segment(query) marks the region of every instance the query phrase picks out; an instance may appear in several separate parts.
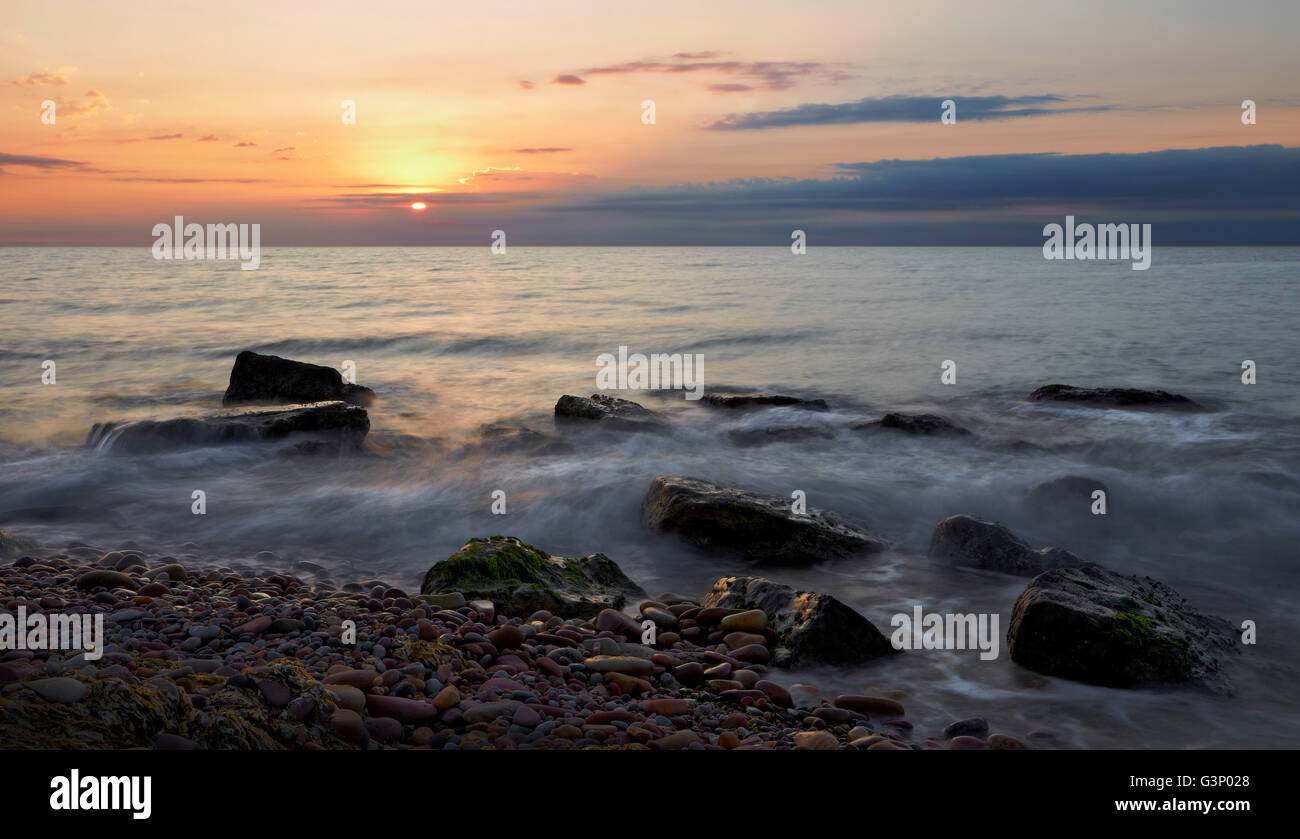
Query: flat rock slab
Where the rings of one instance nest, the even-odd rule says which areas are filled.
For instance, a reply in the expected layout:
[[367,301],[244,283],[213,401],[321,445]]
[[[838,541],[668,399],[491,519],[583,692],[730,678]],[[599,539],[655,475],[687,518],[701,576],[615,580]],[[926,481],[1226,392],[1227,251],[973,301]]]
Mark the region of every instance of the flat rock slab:
[[1202,615],[1174,590],[1155,580],[1120,574],[1098,565],[1050,570],[1033,579],[1016,602],[1008,632],[1008,645],[1013,660],[1034,671],[1098,685],[1129,688],[1180,685],[1197,686],[1216,693],[1229,694],[1233,689],[1221,669],[1221,661],[1238,649],[1232,625],[1219,618]]
[[1148,390],[1128,388],[1088,388],[1059,384],[1052,384],[1038,388],[1029,395],[1031,401],[1050,401],[1074,403],[1098,407],[1133,408],[1168,408],[1188,410],[1197,410],[1202,407],[1188,397],[1159,390]]
[[98,423],[93,426],[87,438],[87,445],[103,450],[124,453],[142,453],[190,447],[279,440],[294,435],[340,442],[352,448],[359,448],[371,426],[365,409],[339,401],[333,401],[271,409],[255,409],[194,418]]
[[646,528],[671,532],[699,547],[738,553],[747,559],[760,562],[806,565],[825,560],[877,553],[890,546],[886,541],[840,520],[829,512],[808,508],[806,515],[792,512],[790,499],[756,493],[690,477],[662,476],[655,478],[642,506],[642,523]]
[[758,408],[781,407],[796,407],[807,410],[828,411],[828,405],[824,399],[807,399],[788,395],[755,393],[746,394],[707,393],[700,400],[707,406],[719,408],[748,410]]

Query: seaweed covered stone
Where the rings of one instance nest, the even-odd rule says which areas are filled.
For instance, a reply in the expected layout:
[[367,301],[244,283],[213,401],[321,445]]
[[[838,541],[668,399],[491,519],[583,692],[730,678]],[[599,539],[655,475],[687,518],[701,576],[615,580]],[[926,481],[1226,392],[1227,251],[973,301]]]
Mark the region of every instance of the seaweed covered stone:
[[1233,691],[1221,667],[1222,658],[1236,649],[1231,625],[1225,620],[1199,613],[1171,588],[1153,579],[1120,574],[1093,563],[1079,567],[1052,569],[1034,578],[1016,601],[1007,637],[1012,660],[1034,671],[1098,685],[1129,688],[1187,684],[1225,695]]
[[489,599],[507,614],[526,614],[542,610],[578,617],[591,617],[606,609],[622,609],[629,599],[644,596],[644,591],[623,573],[613,560],[600,552],[576,559],[555,556],[513,537],[497,535],[488,539],[472,538],[451,556],[435,565],[426,573],[421,589],[423,596],[457,592],[469,599]]

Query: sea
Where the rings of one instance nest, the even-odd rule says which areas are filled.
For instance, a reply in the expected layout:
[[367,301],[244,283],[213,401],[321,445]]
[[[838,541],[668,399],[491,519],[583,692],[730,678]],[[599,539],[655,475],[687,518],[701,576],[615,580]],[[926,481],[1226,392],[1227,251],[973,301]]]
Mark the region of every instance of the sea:
[[[263,248],[259,269],[244,272],[237,261],[160,261],[141,248],[0,248],[0,527],[56,550],[75,542],[111,549],[129,541],[186,562],[347,582],[378,580],[415,592],[425,571],[475,536],[512,535],[560,556],[606,553],[648,591],[703,595],[720,576],[753,573],[843,600],[889,634],[893,615],[923,611],[997,614],[1003,636],[1026,579],[955,567],[926,556],[935,523],[957,512],[999,521],[1035,547],[1057,545],[1122,573],[1148,575],[1175,588],[1202,612],[1256,625],[1257,639],[1227,663],[1236,695],[1102,688],[1033,673],[1012,661],[1004,643],[993,661],[972,650],[910,651],[857,668],[801,668],[785,678],[823,691],[897,695],[919,727],[979,715],[1002,733],[1052,732],[1058,745],[1080,748],[1300,748],[1300,600],[1300,248],[1158,248],[1146,272],[1126,262],[1045,260],[1039,248],[709,248],[705,247],[531,248]],[[131,455],[85,445],[94,422],[218,413],[235,355],[245,349],[350,370],[378,395],[363,456],[287,456],[279,445],[227,445]],[[883,556],[763,569],[642,529],[638,508],[656,475],[687,475],[786,497],[805,492],[808,506],[834,512],[895,544]],[[665,414],[665,435],[565,429],[568,450],[519,452],[483,435],[484,424],[509,424],[552,434],[558,397],[597,393],[598,356],[628,352],[701,355],[705,390],[780,393],[827,400],[830,410],[719,411],[676,390],[610,392]],[[1165,389],[1197,400],[1204,412],[1116,410],[1029,401],[1030,391],[1046,383]],[[1107,488],[1106,515],[1031,504],[1035,486],[1078,475]],[[865,432],[851,428],[892,411],[935,413],[973,432],[964,438]],[[743,431],[790,428],[759,445]],[[493,514],[494,491],[505,492],[506,514]],[[206,514],[192,512],[194,491],[204,491]]]

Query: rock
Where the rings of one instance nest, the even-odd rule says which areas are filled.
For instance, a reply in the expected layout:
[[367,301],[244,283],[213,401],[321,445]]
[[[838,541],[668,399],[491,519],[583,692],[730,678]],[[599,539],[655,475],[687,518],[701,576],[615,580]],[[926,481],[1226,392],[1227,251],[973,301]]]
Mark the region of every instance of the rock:
[[1079,566],[1084,561],[1070,552],[1054,546],[1035,550],[1001,524],[960,514],[947,517],[936,525],[930,545],[930,555],[935,558],[948,561],[958,565],[1020,576],[1033,576],[1051,568]]
[[369,736],[362,718],[357,712],[345,709],[335,710],[331,723],[335,733],[344,740],[355,743],[362,744],[368,742]]
[[741,428],[728,431],[728,438],[737,445],[746,446],[759,446],[775,443],[800,443],[819,440],[833,439],[836,435],[832,429],[818,426],[765,426],[756,428]]
[[1099,407],[1138,408],[1156,407],[1189,410],[1201,409],[1199,404],[1184,396],[1160,390],[1148,390],[1125,388],[1087,388],[1058,384],[1052,384],[1035,389],[1028,398],[1033,401],[1059,401]]
[[473,538],[450,557],[434,565],[425,576],[421,589],[424,594],[458,592],[467,597],[491,598],[506,615],[525,615],[542,609],[567,616],[592,617],[604,609],[622,609],[629,599],[643,596],[644,592],[622,572],[612,559],[599,552],[579,559],[553,556],[514,537],[497,536],[490,539]]
[[310,441],[336,443],[343,447],[354,449],[360,447],[371,425],[365,409],[338,400],[274,409],[253,409],[194,418],[96,423],[88,435],[87,446],[119,453],[144,453],[189,447],[279,440],[290,436],[307,437]]
[[871,622],[851,608],[828,595],[796,591],[792,588],[760,577],[737,576],[721,578],[701,602],[701,607],[741,608],[761,610],[767,616],[778,646],[789,651],[788,659],[777,656],[775,662],[782,665],[806,662],[839,665],[854,664],[897,653],[890,642]]
[[945,739],[949,739],[965,735],[983,737],[988,734],[989,728],[987,721],[982,718],[974,717],[954,722],[945,727],[943,734]]
[[824,730],[808,731],[796,732],[793,736],[795,750],[839,750],[839,744],[835,736]]
[[228,387],[223,397],[223,405],[250,402],[297,404],[331,401],[343,401],[360,405],[369,404],[374,399],[374,392],[369,388],[344,382],[340,373],[332,368],[244,350],[237,355],[231,371]]
[[322,687],[332,696],[339,707],[358,712],[364,711],[366,700],[366,694],[356,687],[343,684],[327,684]]
[[652,685],[647,680],[616,671],[604,674],[607,681],[617,685],[623,694],[634,694],[647,693],[652,690]]
[[957,750],[981,750],[986,748],[985,742],[981,738],[967,735],[961,735],[952,738],[947,741],[950,748]]
[[765,693],[771,702],[783,708],[794,708],[794,703],[790,693],[785,688],[774,682],[767,680],[759,680],[753,687]]
[[547,434],[525,427],[502,423],[488,423],[480,426],[480,434],[485,448],[494,453],[539,456],[571,453],[574,447],[570,442],[552,434]]
[[746,611],[724,616],[719,625],[720,630],[724,632],[739,632],[758,633],[768,628],[768,621],[766,613],[760,609],[751,609]]
[[117,588],[123,588],[135,591],[139,589],[139,585],[129,576],[118,571],[102,570],[91,570],[80,575],[77,579],[75,584],[79,589],[90,590],[97,587],[103,587],[108,589]]
[[584,660],[584,664],[588,670],[600,673],[621,673],[634,676],[647,676],[654,673],[654,664],[648,660],[632,656],[610,656],[602,655]]
[[35,540],[25,537],[15,536],[0,529],[0,558],[9,558],[34,553],[38,550],[39,546]]
[[25,682],[24,686],[34,691],[45,700],[62,704],[70,704],[80,701],[88,696],[90,691],[86,684],[76,679],[65,677],[54,677]]
[[691,731],[681,730],[649,742],[648,746],[653,749],[670,750],[678,750],[700,741],[699,735]]
[[1120,574],[1092,564],[1048,571],[1034,578],[1016,601],[1007,635],[1012,660],[1035,672],[1111,687],[1136,687],[1183,684],[1199,687],[1226,695],[1233,691],[1220,666],[1222,657],[1237,650],[1232,626],[1223,619],[1202,615],[1174,590],[1152,579]]
[[678,620],[676,616],[664,609],[654,607],[642,608],[642,617],[654,622],[658,628],[665,629],[671,629],[677,626]]
[[260,634],[270,628],[273,623],[273,619],[268,615],[261,615],[237,626],[233,627],[231,631],[233,635],[237,636],[245,634],[255,635]]
[[641,702],[641,708],[646,714],[661,715],[668,717],[691,713],[694,706],[692,702],[684,699],[669,698],[648,699]]
[[905,712],[903,706],[894,700],[879,697],[860,695],[847,694],[837,696],[832,703],[835,707],[858,712],[866,715],[885,716],[902,716]]
[[449,592],[442,594],[424,594],[416,595],[415,599],[439,608],[453,611],[466,605],[466,598],[458,592]]
[[516,626],[510,625],[504,625],[488,633],[487,638],[498,650],[516,650],[522,647],[525,641],[524,633]]
[[521,706],[522,702],[511,700],[501,700],[492,702],[481,703],[470,708],[464,713],[464,719],[467,724],[472,724],[478,722],[489,722],[501,716],[513,715],[517,708]]
[[876,553],[889,546],[886,542],[862,530],[842,522],[830,513],[810,508],[803,515],[792,513],[790,499],[760,494],[723,486],[696,478],[659,476],[655,478],[642,506],[642,525],[648,528],[668,531],[699,547],[732,551],[751,561],[806,565],[825,560]]
[[874,430],[878,429],[895,430],[915,435],[942,435],[963,436],[970,435],[969,431],[954,424],[943,417],[933,414],[909,414],[890,412],[877,421],[854,424],[852,430]]
[[150,577],[156,580],[161,576],[173,581],[185,581],[187,577],[187,572],[183,565],[176,563],[171,563],[159,567],[150,571]]
[[257,682],[258,690],[271,706],[277,708],[283,707],[291,701],[292,695],[290,689],[284,685],[271,679],[264,679]]
[[384,742],[390,742],[400,740],[402,735],[402,724],[397,720],[390,717],[373,717],[365,720],[366,731],[373,740]]
[[365,698],[366,710],[372,716],[390,717],[404,724],[424,722],[437,717],[439,709],[429,702],[419,700],[373,694],[367,694]]
[[602,394],[594,394],[589,398],[567,395],[562,396],[555,405],[554,414],[557,421],[587,421],[597,423],[603,427],[637,431],[658,430],[664,426],[663,419],[656,413],[635,402]]
[[755,393],[751,394],[726,394],[709,392],[702,397],[702,403],[710,407],[732,409],[746,409],[773,407],[797,407],[803,409],[818,411],[828,411],[828,406],[824,399],[805,399],[788,395]]
[[986,739],[986,745],[989,749],[1000,750],[1027,750],[1029,747],[1022,742],[1009,736],[995,733],[989,735]]
[[1091,512],[1093,501],[1092,494],[1099,489],[1107,494],[1107,504],[1114,504],[1114,499],[1106,485],[1100,481],[1082,476],[1070,475],[1039,484],[1031,489],[1026,496],[1026,505],[1037,517],[1045,519],[1072,519],[1080,521],[1096,520]]
[[434,706],[440,710],[445,710],[458,704],[461,698],[459,690],[455,687],[450,685],[445,687],[435,695],[433,702]]

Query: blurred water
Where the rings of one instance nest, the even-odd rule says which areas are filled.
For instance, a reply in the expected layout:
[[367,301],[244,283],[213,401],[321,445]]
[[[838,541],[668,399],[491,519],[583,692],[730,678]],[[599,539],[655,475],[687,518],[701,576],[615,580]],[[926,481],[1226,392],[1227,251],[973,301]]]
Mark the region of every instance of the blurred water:
[[[922,602],[927,611],[997,611],[1004,633],[1023,580],[941,567],[923,557],[934,523],[957,511],[998,519],[1037,544],[1058,544],[1120,571],[1149,574],[1173,585],[1208,612],[1259,622],[1261,643],[1240,657],[1236,700],[1092,688],[1030,674],[1008,659],[980,663],[977,653],[913,653],[858,672],[807,674],[820,687],[903,689],[913,718],[984,715],[1006,732],[1051,727],[1076,745],[1298,745],[1295,600],[1300,532],[1300,375],[1295,311],[1300,249],[1162,248],[1146,273],[1119,263],[1045,261],[1037,249],[814,248],[800,257],[783,248],[515,248],[496,256],[487,249],[265,249],[259,271],[240,271],[237,262],[155,262],[146,248],[0,250],[0,526],[59,547],[73,538],[109,547],[128,539],[178,554],[191,541],[208,556],[243,562],[261,548],[324,565],[337,582],[377,576],[407,587],[471,536],[508,532],[561,555],[607,552],[648,589],[701,594],[720,574],[745,570],[735,560],[705,556],[639,528],[638,503],[656,474],[685,473],[788,496],[793,489],[897,542],[901,551],[881,561],[769,573],[799,587],[835,593],[887,630],[890,615]],[[203,413],[218,409],[234,355],[245,348],[333,366],[355,361],[358,381],[380,393],[371,413],[370,458],[273,457],[264,446],[199,449],[140,457],[113,456],[79,447],[94,421]],[[764,389],[826,398],[832,412],[718,413],[673,394],[622,394],[673,415],[668,435],[582,435],[569,455],[526,456],[483,446],[478,426],[504,420],[550,432],[555,399],[595,391],[596,356],[622,346],[633,352],[702,352],[708,388]],[[1196,414],[1101,411],[1028,403],[1028,391],[1051,382],[1162,388],[1191,396],[1214,410]],[[1047,517],[1025,503],[1025,492],[1040,482],[1074,474],[1097,479],[1111,492],[1108,516]],[[937,412],[978,433],[958,440],[855,433],[848,426],[895,409]],[[789,443],[738,447],[727,432],[783,424],[821,430]],[[508,516],[490,515],[490,492],[507,491]],[[207,492],[208,516],[190,515],[192,490]],[[1258,363],[1259,384],[1240,384],[1243,359]],[[957,385],[939,384],[943,360],[957,361]],[[40,384],[44,359],[57,362],[57,384]]]

